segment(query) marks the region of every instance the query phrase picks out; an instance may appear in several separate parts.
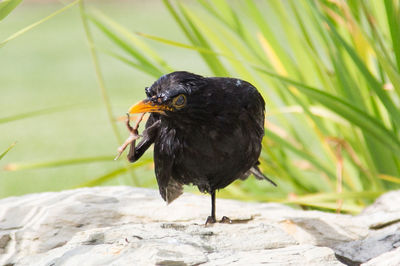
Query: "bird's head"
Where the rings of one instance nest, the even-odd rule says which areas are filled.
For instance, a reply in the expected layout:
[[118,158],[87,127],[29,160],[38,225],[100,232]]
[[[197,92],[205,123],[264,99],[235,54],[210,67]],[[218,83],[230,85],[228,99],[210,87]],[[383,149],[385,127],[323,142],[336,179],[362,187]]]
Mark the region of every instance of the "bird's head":
[[187,113],[188,109],[196,105],[196,98],[198,102],[198,97],[194,97],[202,87],[207,86],[207,81],[204,77],[184,71],[178,71],[163,76],[156,81],[152,86],[145,89],[147,98],[132,106],[129,110],[129,114],[152,112],[167,116],[173,116],[177,114]]

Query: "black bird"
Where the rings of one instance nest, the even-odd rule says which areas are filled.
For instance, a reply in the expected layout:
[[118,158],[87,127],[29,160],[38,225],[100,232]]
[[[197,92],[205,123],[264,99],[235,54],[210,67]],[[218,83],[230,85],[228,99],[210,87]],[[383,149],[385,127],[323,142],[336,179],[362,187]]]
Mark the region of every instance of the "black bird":
[[[245,179],[252,173],[256,178],[267,180],[276,186],[275,183],[261,173],[258,167],[258,160],[261,150],[261,143],[264,133],[264,122],[265,102],[256,88],[249,83],[239,79],[220,77],[206,77],[182,71],[178,71],[162,76],[150,87],[145,89],[147,98],[130,108],[129,114],[151,112],[143,132],[143,138],[136,147],[132,143],[128,156],[129,162],[134,162],[139,159],[148,148],[154,143],[154,153],[155,171],[160,193],[163,199],[169,204],[183,193],[183,185],[195,184],[200,191],[211,194],[212,204],[211,216],[207,219],[206,224],[216,222],[215,211],[215,196],[216,190],[226,187],[237,179]],[[231,221],[226,216],[223,221]]]

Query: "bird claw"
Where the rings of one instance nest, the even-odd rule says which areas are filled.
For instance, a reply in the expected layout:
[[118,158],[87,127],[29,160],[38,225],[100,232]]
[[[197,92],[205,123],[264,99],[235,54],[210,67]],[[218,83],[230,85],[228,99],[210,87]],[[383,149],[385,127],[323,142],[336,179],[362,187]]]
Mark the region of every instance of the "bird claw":
[[216,223],[216,221],[215,217],[209,216],[208,217],[205,223],[205,226],[209,226],[207,225],[212,224]]
[[[207,221],[206,219],[205,226],[206,226],[217,223],[216,219],[214,217],[210,216],[208,216]],[[221,223],[228,224],[232,224],[233,222],[229,217],[225,216],[223,216],[221,220],[218,222]]]
[[233,223],[231,219],[226,216],[223,216],[220,222],[221,223],[232,224]]

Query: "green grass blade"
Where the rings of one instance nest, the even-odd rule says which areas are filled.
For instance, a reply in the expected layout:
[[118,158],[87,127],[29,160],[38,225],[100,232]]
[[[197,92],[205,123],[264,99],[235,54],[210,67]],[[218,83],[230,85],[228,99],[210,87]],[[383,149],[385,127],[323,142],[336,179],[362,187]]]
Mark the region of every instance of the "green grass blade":
[[398,184],[400,184],[400,178],[388,175],[381,174],[380,176],[379,174],[379,178],[383,180]]
[[209,54],[217,56],[218,55],[225,56],[227,56],[213,51],[209,49],[202,47],[190,45],[175,41],[144,33],[138,32],[137,33],[138,35],[148,39],[156,41],[160,43],[172,46],[179,48],[182,48],[196,51],[200,53]]
[[[232,47],[233,48],[241,53],[246,60],[252,56],[248,52],[247,47],[240,42],[237,38],[224,28],[221,28],[216,25],[210,24],[205,22],[204,19],[194,12],[190,10],[186,10],[186,15],[191,19],[191,24],[196,25],[197,31],[201,36],[207,37],[208,42],[213,43],[216,50],[221,51],[228,55],[229,58],[234,58],[234,60],[229,60],[231,65],[237,73],[241,73],[241,78],[248,80],[255,80],[253,76],[249,72],[247,66],[237,60],[238,56],[235,57],[235,55],[232,51]],[[219,58],[214,56],[214,60],[210,55],[210,60],[216,61],[221,63]],[[207,43],[206,47],[210,47]]]
[[249,0],[245,2],[247,6],[247,11],[249,15],[257,26],[257,30],[259,30],[264,38],[267,39],[286,71],[289,73],[297,76],[298,71],[296,69],[296,65],[294,61],[289,57],[288,53],[285,49],[285,46],[280,44],[278,39],[270,24],[268,22],[265,15],[263,14],[261,9],[259,9],[257,5],[257,1]]
[[359,96],[362,94],[359,88],[355,79],[353,79],[351,75],[349,75],[350,71],[345,62],[344,64],[345,60],[340,52],[335,55],[336,56],[332,55],[332,61],[334,70],[336,74],[338,83],[336,91],[341,97],[346,99],[350,102],[354,103],[357,107],[363,110],[366,110],[366,105],[363,98]]
[[160,77],[160,73],[158,71],[154,71],[154,68],[148,68],[147,65],[139,64],[125,57],[113,52],[106,49],[101,48],[97,48],[95,49],[114,58],[136,69],[140,70],[145,73],[152,76],[157,79]]
[[173,70],[159,55],[148,46],[137,38],[137,37],[121,25],[116,22],[99,11],[97,11],[92,15],[88,15],[88,18],[113,42],[119,47],[126,52],[131,56],[137,60],[137,64],[141,65],[143,69],[147,69],[151,70],[148,74],[158,77],[162,75],[166,72],[169,72]]
[[358,201],[360,199],[369,200],[373,200],[375,199],[384,193],[384,191],[354,191],[356,192],[328,193],[322,193],[310,194],[302,195],[278,201],[278,202],[283,203],[288,203],[314,207],[325,208],[333,210],[337,210],[338,208],[337,200],[344,200],[343,206],[341,207],[341,211],[353,213],[359,213],[364,207],[357,204],[346,202],[346,200]]
[[329,193],[319,193],[302,195],[294,197],[290,199],[286,199],[281,201],[281,202],[288,203],[292,203],[298,200],[302,201],[303,202],[331,201],[342,200],[356,200],[361,198],[366,199],[374,199],[378,197],[383,193],[385,192],[381,191],[362,191],[356,192],[358,191],[354,192],[349,192],[335,193],[337,192]]
[[137,168],[152,163],[152,158],[148,158],[150,159],[143,159],[139,162],[135,162],[134,164],[130,164],[124,167],[121,167],[106,174],[95,178],[94,179],[76,186],[78,187],[84,187],[97,186],[103,184],[108,181],[117,177],[120,175],[125,173],[134,168]]
[[95,26],[101,30],[107,37],[119,47],[126,52],[131,56],[137,60],[139,65],[146,66],[147,66],[147,69],[151,69],[151,71],[147,73],[153,76],[158,77],[164,73],[158,69],[142,55],[140,51],[137,50],[128,44],[120,38],[111,30],[98,20],[91,16],[87,17],[93,22]]
[[81,0],[77,0],[73,2],[60,9],[46,17],[22,29],[13,34],[6,39],[4,41],[0,42],[0,47],[4,46],[5,44],[14,39],[18,37],[28,31],[43,23],[57,15],[63,12],[77,4]]
[[122,143],[122,138],[118,130],[117,124],[113,114],[111,103],[105,85],[98,58],[95,48],[94,41],[88,23],[87,18],[85,15],[85,9],[83,0],[79,2],[80,12],[81,19],[88,43],[90,52],[98,83],[105,106],[107,111],[108,119],[118,143]]
[[190,45],[175,41],[167,39],[161,37],[148,34],[139,32],[137,32],[138,35],[151,40],[167,45],[176,47],[195,51],[202,54],[206,54],[211,55],[215,57],[222,57],[228,59],[229,61],[248,66],[256,66],[261,67],[261,65],[256,65],[254,62],[247,60],[248,58],[245,60],[240,59],[234,56],[212,50],[202,47],[194,45]]
[[393,50],[396,58],[397,68],[398,71],[400,71],[400,28],[399,7],[397,2],[397,4],[393,3],[396,1],[390,0],[384,0],[385,7],[386,11],[387,19],[391,36]]
[[96,9],[95,15],[105,23],[111,26],[113,30],[114,30],[121,36],[122,36],[129,41],[136,47],[141,51],[141,53],[146,55],[150,61],[157,63],[159,69],[163,72],[169,72],[174,71],[172,67],[168,65],[167,61],[162,58],[159,54],[144,42],[137,38],[133,33],[123,26],[101,12]]
[[345,49],[354,62],[354,64],[359,70],[369,85],[369,86],[378,96],[382,102],[385,106],[392,120],[396,125],[398,127],[400,127],[400,111],[395,105],[392,100],[383,89],[383,85],[376,79],[368,69],[368,68],[354,50],[340,35],[330,21],[326,19],[325,21],[329,24],[331,31],[333,37],[338,40]]
[[[193,20],[193,16],[191,16],[191,12],[187,8],[182,5],[178,4],[181,12],[186,20],[186,21],[197,40],[198,41],[194,44],[207,49],[212,50],[213,50],[207,39],[205,35],[201,33],[200,29],[198,28],[198,24]],[[217,57],[205,54],[200,54],[204,59],[213,73],[217,76],[227,76],[230,74],[229,73],[223,64]]]
[[11,144],[4,152],[0,154],[0,161],[14,146],[18,143],[16,142],[15,142]]
[[[336,114],[330,110],[322,106],[310,105],[309,108],[310,113],[311,113],[315,116],[322,117],[320,118],[326,119],[349,128],[350,125],[347,120],[344,119]],[[274,109],[269,111],[268,114],[270,116],[274,116],[291,113],[292,114],[301,114],[305,113],[303,109],[300,105],[294,105],[292,106],[280,107],[279,109],[275,110]]]
[[[191,43],[195,46],[198,46],[209,50],[213,50],[208,43],[205,37],[201,34],[196,25],[192,20],[188,14],[188,10],[185,7],[178,3],[179,10],[182,14],[184,19],[182,19],[178,13],[172,5],[169,0],[163,0],[164,5],[166,6],[168,10]],[[200,53],[200,55],[213,73],[220,76],[227,76],[228,72],[218,58],[214,56],[206,54]]]
[[23,0],[4,0],[0,2],[0,21],[2,20],[18,6],[22,1]]
[[[98,82],[106,109],[107,109],[108,118],[113,130],[115,136],[119,144],[123,142],[122,138],[118,130],[117,121],[114,117],[113,113],[110,99],[107,91],[105,87],[104,79],[102,74],[96,51],[94,42],[88,23],[88,17],[86,14],[84,5],[83,0],[81,0],[79,5],[80,9],[80,13],[83,25],[87,39],[89,44],[89,48],[91,55],[96,74]],[[131,171],[130,174],[133,183],[135,186],[137,182],[136,178]],[[124,163],[128,166],[128,161]],[[154,65],[154,69],[158,70],[157,69]],[[148,66],[153,67],[152,64]]]
[[73,105],[63,106],[56,107],[53,107],[26,112],[9,116],[4,117],[0,117],[0,124],[5,123],[11,122],[19,120],[38,116],[52,114],[58,112],[66,111],[70,110],[71,107],[80,106],[77,104]]
[[[241,41],[247,46],[247,52],[251,53],[256,59],[259,63],[265,64],[267,63],[252,33],[246,30],[241,20],[242,16],[238,14],[237,10],[241,10],[240,8],[236,9],[232,7],[228,1],[214,1],[211,3],[206,0],[197,0],[208,12],[210,16],[221,22],[231,32],[236,34]],[[212,22],[212,25],[215,25],[215,22]]]
[[134,167],[133,165],[129,165],[129,166],[119,168],[110,172],[106,174],[96,178],[92,180],[81,184],[75,188],[86,187],[98,186],[125,173],[129,170]]
[[291,151],[300,157],[311,163],[315,168],[325,173],[334,180],[336,176],[334,172],[313,156],[300,147],[297,147],[273,132],[269,131],[266,132],[267,137],[273,140],[283,147],[284,147]]
[[371,46],[376,54],[376,57],[380,64],[380,65],[387,75],[398,95],[400,95],[400,75],[398,69],[397,71],[392,63],[391,65],[391,59],[385,55],[385,53],[380,50],[376,45],[374,40],[369,40],[369,42]]
[[186,36],[192,43],[196,43],[196,38],[188,28],[188,27],[176,11],[174,7],[172,5],[169,0],[163,0],[163,2],[165,6],[174,19],[175,21]]
[[[292,204],[311,207],[316,208],[334,211],[338,211],[339,207],[338,203],[334,202],[304,202],[300,200],[293,200],[293,202],[290,202]],[[357,204],[351,203],[343,203],[340,207],[340,211],[345,213],[358,214],[366,207],[363,205],[361,206]],[[289,204],[289,203],[288,201],[287,204]]]
[[320,103],[346,119],[350,122],[358,126],[362,129],[367,131],[390,150],[400,158],[400,142],[396,135],[395,135],[390,131],[377,119],[339,98],[325,92],[312,87],[265,70],[257,69],[263,73],[296,86],[300,91],[312,99]]
[[[215,51],[208,46],[208,47],[203,46],[194,34],[190,32],[188,27],[179,16],[172,6],[168,1],[164,1],[168,9],[172,15],[176,20],[178,24],[182,29],[189,40],[193,45],[189,45],[185,44],[151,35],[142,33],[137,33],[146,38],[154,40],[165,44],[187,49],[194,50],[200,53],[200,54],[207,63],[209,62],[205,60],[212,60],[216,58],[214,57],[220,56],[224,57],[230,60],[230,61],[244,64],[248,65],[249,64],[253,64],[255,63],[250,63],[232,56],[225,53]],[[256,59],[260,61],[260,55],[256,53]],[[251,49],[250,48],[251,52],[256,52],[255,49]],[[207,59],[203,56],[207,56],[207,55],[211,56]],[[254,45],[252,42],[252,48]]]
[[11,163],[4,166],[4,170],[9,171],[16,171],[32,169],[47,168],[65,166],[69,166],[73,165],[82,164],[102,162],[113,162],[113,160],[115,156],[95,156],[93,157],[87,157],[67,159],[47,161],[43,162],[23,163]]
[[228,28],[235,32],[243,38],[247,38],[246,37],[243,30],[243,26],[238,16],[232,6],[229,2],[225,0],[219,1],[214,1],[211,3],[205,0],[197,0],[209,13],[223,24]]

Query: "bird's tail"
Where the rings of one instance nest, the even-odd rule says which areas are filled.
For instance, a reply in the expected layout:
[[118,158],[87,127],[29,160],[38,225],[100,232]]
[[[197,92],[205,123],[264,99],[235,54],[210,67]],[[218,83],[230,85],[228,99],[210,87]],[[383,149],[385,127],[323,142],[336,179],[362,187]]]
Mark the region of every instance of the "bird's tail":
[[257,179],[262,180],[264,179],[270,182],[272,185],[276,186],[278,185],[269,178],[262,173],[257,165],[254,165],[251,169],[250,167],[250,171]]

